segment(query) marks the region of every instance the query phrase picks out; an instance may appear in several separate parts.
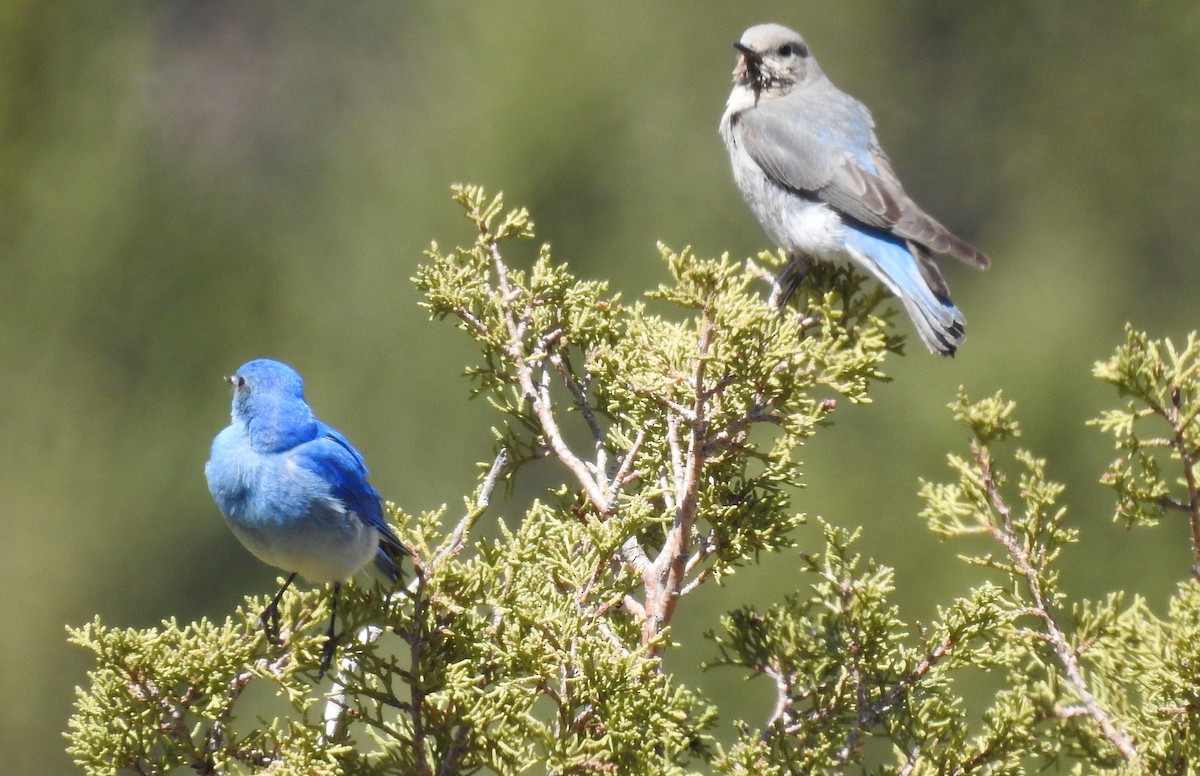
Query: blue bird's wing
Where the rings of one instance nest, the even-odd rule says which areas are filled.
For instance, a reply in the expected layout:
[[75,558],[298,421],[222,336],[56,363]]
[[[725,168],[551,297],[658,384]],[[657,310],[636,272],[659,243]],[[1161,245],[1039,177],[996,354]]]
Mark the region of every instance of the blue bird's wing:
[[399,562],[401,557],[408,554],[384,518],[381,495],[366,480],[369,472],[362,456],[342,433],[322,423],[318,423],[320,437],[295,449],[297,464],[316,474],[330,486],[331,495],[342,503],[362,521],[377,530],[380,536],[380,549],[375,561],[380,570],[393,581],[400,578]]

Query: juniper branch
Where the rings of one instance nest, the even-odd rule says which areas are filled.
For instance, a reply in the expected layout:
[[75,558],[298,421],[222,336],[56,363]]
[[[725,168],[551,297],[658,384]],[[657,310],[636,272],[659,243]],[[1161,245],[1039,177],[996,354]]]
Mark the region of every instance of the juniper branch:
[[988,526],[991,534],[1014,560],[1016,569],[1023,579],[1033,603],[1030,612],[1041,620],[1045,629],[1043,633],[1062,667],[1068,682],[1093,721],[1112,746],[1133,766],[1142,771],[1141,758],[1131,736],[1117,726],[1091,690],[1081,668],[1077,655],[1059,622],[1053,606],[1042,585],[1043,568],[1036,566],[1014,531],[1011,510],[1000,491],[988,448],[972,440],[972,450],[982,476],[982,484],[993,508],[1000,517],[1000,528],[988,520]]

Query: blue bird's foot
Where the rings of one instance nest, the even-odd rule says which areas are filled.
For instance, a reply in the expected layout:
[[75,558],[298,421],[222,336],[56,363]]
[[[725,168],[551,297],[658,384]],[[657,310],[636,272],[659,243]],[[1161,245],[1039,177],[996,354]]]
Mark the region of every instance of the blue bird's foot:
[[318,681],[322,680],[326,672],[331,665],[337,649],[337,638],[334,634],[329,633],[324,647],[322,651],[322,656],[318,676]]
[[277,607],[272,605],[265,608],[258,618],[257,624],[263,631],[269,643],[274,646],[280,646],[279,633],[279,613]]
[[269,642],[275,646],[280,646],[280,616],[278,608],[279,603],[284,593],[296,578],[297,573],[293,572],[273,597],[268,605],[259,616],[257,623],[263,630]]
[[336,615],[336,608],[340,591],[340,583],[335,583],[331,608],[331,616],[326,635],[326,641],[323,650],[318,676],[318,682],[322,679],[330,666],[337,650],[337,637],[335,633]]

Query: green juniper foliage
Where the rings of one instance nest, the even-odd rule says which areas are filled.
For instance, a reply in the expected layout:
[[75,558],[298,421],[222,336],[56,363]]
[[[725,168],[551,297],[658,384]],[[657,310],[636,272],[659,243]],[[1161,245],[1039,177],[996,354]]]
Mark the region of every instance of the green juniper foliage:
[[[706,699],[661,670],[674,618],[688,616],[687,594],[768,552],[791,551],[793,529],[805,520],[790,504],[800,473],[795,449],[828,422],[839,401],[862,402],[901,340],[889,332],[884,294],[847,269],[818,267],[805,279],[795,308],[780,314],[763,300],[755,285],[767,270],[659,247],[670,281],[633,303],[609,293],[604,283],[576,278],[543,247],[524,269],[505,256],[512,241],[533,238],[531,218],[474,188],[456,186],[455,197],[474,228],[473,241],[448,253],[433,244],[415,278],[433,318],[451,320],[479,345],[479,360],[467,370],[473,391],[495,408],[494,453],[461,510],[411,515],[389,503],[388,514],[413,557],[413,579],[403,590],[348,584],[340,603],[344,624],[333,685],[316,683],[329,593],[321,588],[289,592],[283,599],[281,644],[268,644],[255,621],[266,600],[252,597],[226,621],[119,630],[98,621],[70,631],[70,639],[97,656],[68,727],[69,751],[88,773],[464,773],[779,774],[846,770],[886,773],[1018,773],[1051,765],[1081,773],[1188,773],[1200,756],[1200,581],[1182,582],[1165,620],[1118,592],[1099,602],[1069,600],[1058,584],[1057,561],[1064,552],[1083,552],[1043,460],[1009,446],[1019,435],[1014,406],[999,395],[973,404],[961,393],[951,408],[973,437],[968,453],[950,457],[951,481],[922,486],[929,529],[951,542],[974,536],[964,560],[978,568],[978,587],[948,597],[933,623],[915,626],[891,603],[892,571],[853,551],[858,532],[822,520],[824,546],[802,554],[802,587],[775,606],[730,611],[711,632],[715,670],[737,670],[774,686],[776,701],[755,722],[721,721]],[[1127,343],[1096,372],[1130,398],[1128,407],[1098,419],[1122,453],[1103,480],[1118,491],[1117,519],[1152,526],[1166,512],[1182,512],[1198,537],[1196,337],[1181,351],[1130,330]],[[524,463],[553,458],[560,483],[516,516],[490,502],[497,484],[519,477]],[[1003,687],[969,716],[955,674],[981,669],[1004,676]],[[481,518],[499,523],[499,539],[483,541],[473,533]],[[276,704],[272,718],[250,716],[248,697]],[[713,742],[717,724],[736,735],[728,747]],[[764,253],[756,261],[777,270],[784,258]]]
[[[1102,481],[1118,492],[1118,518],[1128,525],[1155,525],[1167,509],[1182,513],[1190,520],[1195,575],[1200,575],[1200,487],[1196,468],[1200,458],[1200,426],[1195,422],[1200,411],[1200,341],[1193,331],[1181,352],[1170,340],[1152,341],[1144,334],[1127,327],[1127,341],[1110,360],[1097,364],[1094,371],[1097,378],[1116,385],[1122,395],[1131,397],[1126,409],[1108,411],[1093,423],[1115,436],[1117,449],[1124,454],[1114,462]],[[1183,470],[1173,476],[1162,473],[1177,468]]]

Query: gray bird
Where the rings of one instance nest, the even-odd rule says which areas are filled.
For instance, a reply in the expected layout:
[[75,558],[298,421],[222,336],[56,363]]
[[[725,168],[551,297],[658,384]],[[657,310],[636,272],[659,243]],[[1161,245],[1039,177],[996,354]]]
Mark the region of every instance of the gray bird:
[[829,82],[799,34],[778,24],[766,24],[750,27],[734,45],[740,53],[733,74],[734,86],[719,127],[731,159],[735,182],[768,236],[788,253],[792,260],[776,280],[772,299],[782,307],[812,261],[852,261],[878,279],[900,299],[924,343],[934,353],[951,356],[964,339],[964,317],[949,298],[948,288],[931,254],[946,254],[983,269],[991,263],[986,255],[948,231],[907,196],[874,132],[874,121],[867,107]]

